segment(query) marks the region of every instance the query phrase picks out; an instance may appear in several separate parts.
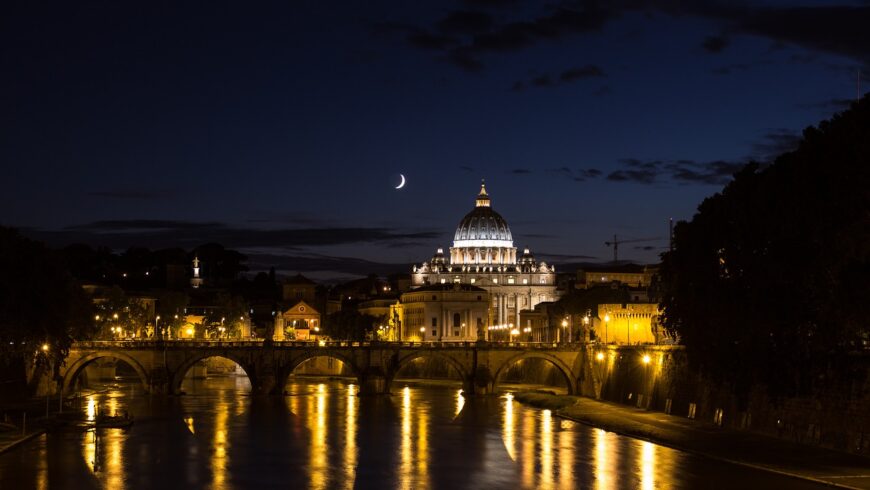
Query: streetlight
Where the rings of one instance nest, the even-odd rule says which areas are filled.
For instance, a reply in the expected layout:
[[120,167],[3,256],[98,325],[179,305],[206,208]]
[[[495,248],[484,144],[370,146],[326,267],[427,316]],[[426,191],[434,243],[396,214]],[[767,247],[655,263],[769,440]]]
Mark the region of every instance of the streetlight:
[[531,342],[531,331],[532,331],[531,327],[525,327],[524,329],[523,327],[523,332],[527,334],[528,340],[529,341]]
[[588,337],[589,327],[590,316],[590,312],[588,309],[585,315],[582,320],[584,325],[584,338]]
[[608,342],[608,324],[610,320],[609,312],[608,314],[607,312],[604,317],[605,325],[605,344],[609,343]]
[[419,328],[421,335],[421,342],[425,337],[425,327],[420,327],[420,330]]
[[564,332],[563,337],[563,343],[566,343],[565,337],[567,337],[567,333],[568,321],[566,316],[562,321],[561,324],[562,328]]
[[[156,315],[155,319],[155,323],[154,336],[155,338],[158,334],[159,330],[159,325],[160,315]],[[162,335],[161,333],[161,337],[162,339]]]
[[[513,337],[518,335],[520,333],[519,329],[513,328],[510,330],[510,334],[511,336],[510,341],[513,342]],[[512,327],[512,324],[511,325]]]

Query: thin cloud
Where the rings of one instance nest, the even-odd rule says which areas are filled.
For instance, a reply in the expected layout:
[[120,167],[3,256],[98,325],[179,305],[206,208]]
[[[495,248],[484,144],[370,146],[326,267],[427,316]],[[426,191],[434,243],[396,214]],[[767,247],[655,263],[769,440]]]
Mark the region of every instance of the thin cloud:
[[607,175],[606,179],[613,182],[628,182],[648,185],[658,183],[672,183],[720,185],[728,182],[736,172],[740,170],[745,164],[744,162],[733,162],[721,161],[699,162],[691,160],[642,160],[634,158],[628,158],[618,161],[624,168],[613,171]]
[[722,52],[729,44],[729,39],[724,36],[721,35],[717,36],[708,36],[702,44],[703,49],[710,53],[717,54]]
[[795,150],[799,144],[802,136],[799,132],[785,128],[773,128],[763,135],[761,139],[752,144],[752,148],[754,156],[759,159],[764,161],[768,161],[772,160],[781,154]]
[[95,222],[71,226],[61,230],[32,230],[29,234],[48,243],[62,245],[73,243],[84,243],[118,249],[126,249],[133,245],[151,248],[162,248],[178,246],[191,248],[203,243],[216,242],[230,248],[324,246],[366,243],[414,243],[434,240],[442,235],[441,231],[427,230],[403,230],[386,227],[369,228],[355,227],[323,227],[262,229],[231,226],[222,223],[161,220],[113,220]]
[[166,190],[137,190],[131,189],[129,190],[108,190],[92,191],[87,193],[88,196],[116,199],[139,199],[143,200],[169,198],[175,196],[174,192]]
[[516,91],[522,90],[528,86],[539,87],[550,87],[589,79],[606,77],[605,73],[599,66],[590,64],[585,66],[566,69],[554,76],[546,74],[536,76],[527,81],[521,80],[514,83],[511,89]]

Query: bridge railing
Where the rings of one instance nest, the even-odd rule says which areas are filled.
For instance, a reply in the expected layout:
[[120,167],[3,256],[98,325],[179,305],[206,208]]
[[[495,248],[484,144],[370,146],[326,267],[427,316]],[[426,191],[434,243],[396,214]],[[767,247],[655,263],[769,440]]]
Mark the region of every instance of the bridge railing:
[[[393,348],[397,347],[408,348],[442,348],[446,349],[467,348],[506,348],[546,350],[557,349],[578,349],[584,347],[586,343],[519,342],[455,341],[427,341],[423,342],[389,341],[347,341],[339,340],[323,341],[312,341],[291,340],[270,342],[275,347],[333,348],[374,347]],[[79,341],[74,344],[73,348],[86,349],[130,349],[141,348],[152,349],[159,346],[177,348],[220,348],[261,347],[267,344],[264,339],[241,340],[172,339],[174,340],[117,340]]]

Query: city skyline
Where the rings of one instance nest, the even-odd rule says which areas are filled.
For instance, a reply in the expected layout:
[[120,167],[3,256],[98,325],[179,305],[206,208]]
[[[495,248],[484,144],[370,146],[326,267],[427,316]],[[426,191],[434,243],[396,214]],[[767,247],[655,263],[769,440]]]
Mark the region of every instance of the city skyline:
[[[667,245],[668,219],[685,220],[747,160],[767,160],[794,145],[803,129],[843,109],[863,91],[859,78],[870,52],[861,30],[870,13],[866,2],[755,2],[733,5],[708,1],[677,9],[659,2],[525,6],[510,2],[467,1],[441,5],[402,5],[391,1],[339,7],[266,5],[252,11],[236,11],[231,4],[147,10],[71,6],[49,10],[35,5],[17,5],[4,32],[4,66],[2,139],[7,168],[0,194],[1,222],[56,246],[81,242],[122,250],[131,246],[191,248],[212,241],[242,251],[254,262],[288,272],[319,270],[328,276],[359,275],[359,267],[416,264],[449,244],[457,223],[472,208],[480,180],[485,178],[496,209],[510,224],[518,249],[528,247],[550,263],[607,262],[613,257],[606,240],[656,238],[619,249],[621,258],[650,264]],[[404,188],[396,190],[400,173],[408,179]]]

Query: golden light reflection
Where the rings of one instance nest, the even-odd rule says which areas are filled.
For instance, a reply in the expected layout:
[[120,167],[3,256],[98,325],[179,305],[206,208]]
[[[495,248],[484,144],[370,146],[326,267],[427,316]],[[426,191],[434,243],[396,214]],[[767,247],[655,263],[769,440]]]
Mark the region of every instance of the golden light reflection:
[[605,431],[600,429],[594,429],[595,448],[594,463],[595,488],[600,489],[609,489],[614,487],[615,483],[610,465],[611,465],[611,454],[614,450],[614,441],[612,435]]
[[211,461],[212,475],[212,488],[219,489],[223,489],[226,482],[226,475],[227,459],[229,407],[226,398],[226,392],[222,390],[220,393],[218,402],[215,406],[216,412],[212,444],[213,450]]
[[416,450],[417,468],[416,483],[415,488],[422,489],[429,489],[428,461],[429,463],[428,432],[429,415],[428,410],[421,410],[418,412],[417,427],[417,446]]
[[86,464],[91,471],[96,473],[97,469],[96,452],[96,430],[91,430],[83,433],[82,447],[83,449],[83,456]]
[[401,420],[401,441],[400,464],[400,480],[403,489],[413,489],[411,478],[412,458],[412,442],[411,395],[409,387],[405,386],[402,391]]
[[122,452],[124,436],[122,429],[107,429],[105,434],[102,438],[106,447],[105,452],[105,466],[104,468],[106,480],[105,488],[116,489],[124,489],[124,473]]
[[37,490],[48,490],[48,469],[47,450],[45,438],[47,438],[47,435],[42,435],[42,440],[40,447],[38,458],[38,462],[36,485]]
[[344,463],[345,467],[345,481],[344,483],[346,488],[353,488],[354,486],[358,452],[356,443],[357,435],[357,394],[356,385],[351,384],[347,386],[346,409],[345,459]]
[[457,389],[456,398],[456,407],[455,416],[458,416],[459,414],[463,408],[465,403],[465,399],[462,393],[462,389],[458,390]]
[[527,488],[535,488],[535,425],[535,415],[533,411],[529,410],[523,410],[522,432],[522,448],[521,452],[522,468],[522,477],[523,485]]
[[513,396],[510,392],[505,395],[505,408],[503,420],[503,438],[506,449],[511,460],[516,461],[515,447],[514,418],[514,407]]
[[652,443],[646,441],[642,441],[638,465],[640,468],[641,488],[645,490],[650,490],[656,488],[655,474],[656,452],[656,446]]
[[317,387],[315,397],[307,397],[308,405],[307,409],[308,425],[312,431],[311,443],[309,451],[311,462],[309,469],[310,477],[310,488],[320,489],[328,487],[328,477],[326,456],[328,451],[326,445],[326,386],[321,382]]
[[91,394],[87,398],[86,417],[88,422],[94,421],[96,417],[97,407],[97,400],[96,395]]
[[[574,433],[569,431],[561,430],[558,431],[559,449],[559,487],[565,489],[572,489],[576,487],[574,480],[574,441],[573,439]],[[565,425],[560,423],[560,428],[565,428]]]
[[187,417],[183,419],[187,427],[191,434],[195,435],[194,424],[194,418],[192,417]]
[[553,473],[555,469],[553,463],[553,438],[552,425],[553,423],[551,410],[545,409],[541,414],[540,442],[541,448],[541,481],[539,487],[548,488],[552,488],[554,479]]
[[405,386],[402,391],[401,412],[401,429],[400,470],[399,477],[401,488],[406,489],[429,489],[429,446],[428,433],[429,415],[427,407],[419,407],[415,414],[412,410],[412,392],[409,387]]

